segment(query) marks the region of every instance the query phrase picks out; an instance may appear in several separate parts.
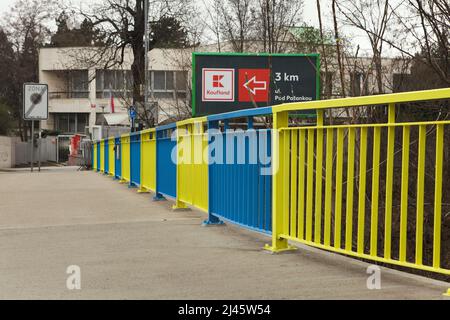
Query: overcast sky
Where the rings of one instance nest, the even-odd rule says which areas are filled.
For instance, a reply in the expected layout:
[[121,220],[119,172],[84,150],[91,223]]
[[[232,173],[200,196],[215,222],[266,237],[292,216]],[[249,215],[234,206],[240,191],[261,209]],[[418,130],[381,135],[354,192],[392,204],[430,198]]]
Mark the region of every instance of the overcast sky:
[[[304,7],[302,20],[307,24],[313,26],[318,27],[318,23],[316,5],[316,0],[304,0]],[[365,37],[361,32],[344,27],[344,32],[353,39],[354,43],[356,40],[360,44],[362,53],[369,54],[370,46]],[[326,1],[321,1],[322,5],[323,18],[325,27],[330,29],[332,28],[331,19],[331,10],[330,1],[324,0]],[[0,0],[1,4],[0,9],[0,16],[7,12],[16,0]],[[198,0],[199,7],[202,5],[202,1]],[[74,0],[77,1],[85,1],[83,0]]]

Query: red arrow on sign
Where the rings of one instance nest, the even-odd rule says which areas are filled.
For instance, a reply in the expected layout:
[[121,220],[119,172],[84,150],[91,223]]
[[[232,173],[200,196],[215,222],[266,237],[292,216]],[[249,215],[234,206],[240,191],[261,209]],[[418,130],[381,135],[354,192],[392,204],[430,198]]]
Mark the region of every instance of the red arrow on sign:
[[270,73],[270,69],[239,69],[239,102],[269,102]]
[[247,89],[254,95],[256,95],[258,90],[264,91],[267,90],[267,82],[265,81],[258,81],[256,80],[256,76],[254,76],[254,77],[244,84],[243,86]]

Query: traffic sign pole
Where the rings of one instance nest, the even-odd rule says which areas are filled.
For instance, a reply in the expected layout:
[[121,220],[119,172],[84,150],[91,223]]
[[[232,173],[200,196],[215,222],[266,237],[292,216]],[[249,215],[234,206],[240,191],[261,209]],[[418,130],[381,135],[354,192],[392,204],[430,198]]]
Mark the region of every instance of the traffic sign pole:
[[41,172],[41,141],[42,143],[41,138],[42,140],[41,133],[42,133],[40,129],[39,131],[38,148],[38,171]]
[[[48,91],[48,84],[24,83],[23,88],[23,119],[26,121],[31,121],[31,125],[30,162],[31,172],[35,171],[34,170],[34,146],[35,138],[34,136],[35,132],[34,128],[35,124],[35,121],[48,120],[48,100],[49,96]],[[39,171],[41,171],[41,133],[39,133],[39,137],[37,141],[38,145],[38,159]]]
[[31,172],[35,171],[34,170],[34,121],[32,121],[31,138]]

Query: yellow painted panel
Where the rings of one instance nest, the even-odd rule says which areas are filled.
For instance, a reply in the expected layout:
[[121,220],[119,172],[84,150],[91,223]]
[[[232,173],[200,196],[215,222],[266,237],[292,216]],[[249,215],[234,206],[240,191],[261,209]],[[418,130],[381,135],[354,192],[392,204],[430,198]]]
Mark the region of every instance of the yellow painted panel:
[[110,176],[114,176],[115,174],[115,154],[114,152],[115,140],[114,138],[110,138],[108,141],[108,156],[109,170],[109,174]]
[[154,129],[152,130],[143,131],[141,137],[141,158],[141,184],[143,189],[149,190],[155,192],[156,188],[156,133]]
[[104,173],[105,171],[105,143],[103,139],[100,144],[100,171]]
[[93,152],[92,156],[93,162],[93,170],[96,171],[97,171],[98,167],[97,169],[97,148],[98,150],[97,144],[95,141],[93,144]]
[[122,180],[129,182],[130,180],[130,134],[121,135],[122,160],[121,158],[122,172]]
[[203,158],[204,152],[208,146],[208,142],[205,137],[204,124],[205,119],[201,118],[194,121],[185,122],[178,126],[178,151],[177,180],[177,201],[182,204],[188,204],[206,212],[208,211],[208,160]]

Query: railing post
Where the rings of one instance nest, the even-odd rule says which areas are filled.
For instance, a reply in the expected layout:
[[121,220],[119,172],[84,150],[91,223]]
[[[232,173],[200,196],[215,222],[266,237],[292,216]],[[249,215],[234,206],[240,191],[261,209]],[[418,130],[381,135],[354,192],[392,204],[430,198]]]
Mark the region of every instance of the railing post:
[[[180,200],[181,186],[183,182],[181,176],[181,166],[182,160],[179,153],[181,143],[186,143],[184,139],[190,139],[192,134],[192,133],[188,126],[181,126],[176,128],[177,146],[177,159],[176,168],[177,166],[176,175],[176,185],[177,183],[176,192],[176,198],[175,205],[171,208],[176,211],[188,210],[188,206],[184,202]],[[180,130],[182,130],[188,135],[183,135],[183,139],[180,138]],[[186,148],[183,148],[184,153]],[[192,161],[192,155],[190,160]],[[191,150],[188,151],[191,152]]]
[[144,187],[144,151],[145,143],[149,143],[149,137],[150,133],[146,132],[145,133],[141,132],[140,135],[140,183],[140,187],[138,191],[138,193],[151,193],[148,189]]
[[[215,179],[214,175],[212,173],[212,167],[213,163],[212,163],[211,159],[208,159],[208,219],[204,221],[203,226],[220,226],[225,223],[212,213],[213,204],[212,206],[213,197],[212,197]],[[211,129],[216,133],[219,129],[219,121],[208,121],[208,149],[211,141]],[[226,135],[227,121],[224,130]],[[211,155],[209,149],[207,154]]]
[[162,132],[158,132],[158,130],[155,131],[155,135],[156,141],[155,139],[156,146],[155,151],[156,149],[156,154],[155,158],[156,162],[156,167],[155,186],[155,196],[153,197],[153,201],[157,202],[158,201],[166,201],[167,199],[159,192],[160,188],[158,182],[158,178],[159,166],[161,165],[158,160],[158,156],[159,150],[158,145],[159,147],[159,140],[162,138],[158,137],[162,134]]
[[289,164],[286,157],[282,156],[285,154],[289,154],[289,150],[286,150],[289,132],[287,131],[280,132],[280,129],[288,127],[288,122],[289,116],[288,112],[275,112],[273,115],[272,146],[272,173],[273,177],[272,182],[272,195],[273,199],[272,210],[272,245],[266,245],[265,249],[275,253],[296,249],[294,247],[290,246],[287,239],[281,237],[282,233],[289,227],[285,225],[288,220],[285,216],[288,212],[288,204],[285,200],[289,190],[289,176],[284,174],[284,170]]

